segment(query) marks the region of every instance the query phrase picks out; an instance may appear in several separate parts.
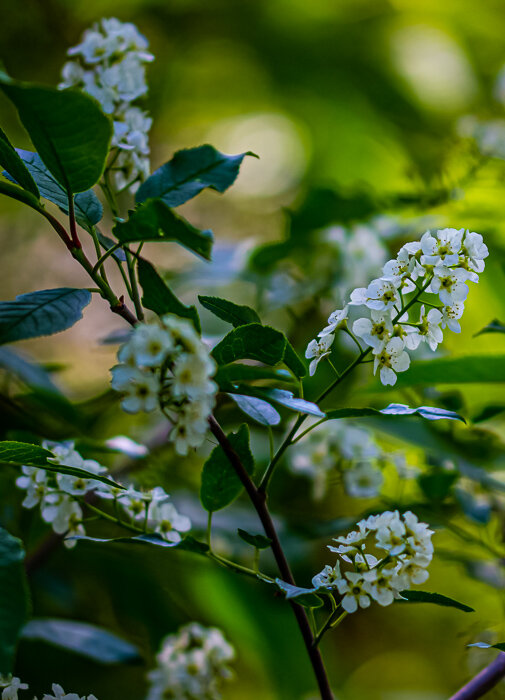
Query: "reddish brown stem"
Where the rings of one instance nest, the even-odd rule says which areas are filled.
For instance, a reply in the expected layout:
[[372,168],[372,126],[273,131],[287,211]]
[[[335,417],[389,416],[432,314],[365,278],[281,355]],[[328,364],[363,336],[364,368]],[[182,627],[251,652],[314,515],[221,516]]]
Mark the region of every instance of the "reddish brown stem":
[[505,653],[500,652],[498,656],[492,662],[455,694],[449,700],[475,700],[481,697],[497,685],[499,681],[505,677]]
[[[209,424],[211,431],[218,441],[242,483],[256,511],[263,526],[265,533],[271,540],[271,548],[280,573],[283,580],[292,585],[296,584],[280,542],[266,502],[266,494],[258,490],[229,441],[226,435],[215,418],[212,415],[209,419]],[[291,601],[291,606],[300,630],[310,660],[315,674],[322,700],[333,700],[333,696],[320,651],[314,644],[314,639],[306,613],[303,607]]]

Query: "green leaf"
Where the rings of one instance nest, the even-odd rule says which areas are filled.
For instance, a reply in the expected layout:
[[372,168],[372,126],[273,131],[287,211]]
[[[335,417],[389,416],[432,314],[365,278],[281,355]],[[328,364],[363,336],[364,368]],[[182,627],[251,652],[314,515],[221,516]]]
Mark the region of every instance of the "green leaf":
[[17,108],[20,118],[41,158],[50,171],[67,192],[76,193],[85,191],[94,185],[100,178],[104,168],[112,134],[112,124],[95,100],[82,92],[71,90],[59,90],[54,88],[15,81],[4,73],[0,73],[0,88]]
[[0,463],[4,463],[19,466],[29,466],[36,467],[51,472],[74,476],[80,478],[91,479],[122,489],[126,488],[107,477],[94,473],[82,468],[74,467],[61,464],[55,464],[47,460],[54,458],[54,455],[49,451],[37,445],[13,441],[0,441]]
[[202,306],[213,313],[217,317],[231,324],[236,327],[253,323],[261,323],[259,316],[253,309],[248,306],[236,304],[227,300],[218,297],[200,296],[199,294],[198,298]]
[[415,409],[403,404],[391,403],[385,409],[363,408],[356,408],[334,409],[327,412],[326,416],[328,420],[337,419],[386,415],[387,416],[402,416],[417,415],[429,420],[439,420],[443,419],[458,420],[466,423],[465,419],[456,412],[436,407],[432,407],[422,406]]
[[459,474],[455,471],[450,472],[437,470],[432,472],[420,475],[417,480],[420,487],[423,493],[428,499],[436,501],[442,501],[448,496],[454,484],[459,479]]
[[233,382],[244,381],[250,381],[267,379],[285,383],[287,382],[291,383],[293,379],[292,375],[286,370],[282,369],[275,369],[253,365],[237,364],[223,365],[219,367],[214,378],[218,385],[226,391]]
[[280,591],[284,594],[286,599],[308,608],[318,608],[324,605],[323,600],[313,592],[319,589],[308,589],[292,585],[276,577],[275,583]]
[[[228,505],[239,496],[244,487],[220,445],[213,449],[203,468],[200,494],[200,498],[203,506],[207,511],[212,512],[222,509]],[[241,460],[247,472],[251,475],[254,471],[254,460],[249,445],[249,429],[244,423],[236,433],[229,433],[228,438],[231,445]]]
[[205,556],[209,550],[208,545],[195,539],[191,536],[186,537],[177,543],[167,541],[156,535],[141,535],[130,537],[123,537],[106,539],[80,535],[67,538],[69,539],[82,540],[96,543],[115,544],[119,544],[152,545],[161,547],[186,551]]
[[271,538],[265,536],[261,534],[252,534],[240,528],[237,530],[239,537],[247,543],[258,549],[265,549],[269,548],[272,542]]
[[207,260],[210,260],[213,241],[212,231],[208,230],[202,231],[194,227],[182,217],[173,212],[162,200],[157,199],[149,201],[130,211],[128,220],[123,222],[117,222],[112,231],[118,240],[124,243],[149,241],[160,242],[177,242],[186,248]]
[[[107,251],[117,243],[109,237],[98,231],[97,232],[97,236],[100,243]],[[126,261],[126,255],[123,249],[117,248],[112,254],[113,257],[120,261]]]
[[201,330],[199,317],[195,306],[188,306],[182,303],[176,296],[160,276],[152,264],[140,257],[138,263],[138,272],[139,282],[143,291],[142,303],[144,307],[153,311],[160,316],[169,313],[191,320],[198,332],[202,331]]
[[279,413],[265,400],[240,394],[228,393],[230,397],[244,413],[262,425],[266,426],[270,426],[279,424],[281,420]]
[[291,391],[273,388],[248,387],[249,392],[258,397],[268,399],[295,411],[300,413],[313,415],[320,418],[325,416],[325,413],[314,403],[301,398],[295,397]]
[[38,211],[42,210],[39,200],[31,193],[19,187],[3,181],[0,181],[0,193],[25,204]]
[[[37,153],[16,148],[17,153],[36,183],[41,196],[56,204],[67,216],[69,211],[68,204],[68,196],[66,191],[50,172]],[[103,206],[92,190],[88,190],[74,196],[74,206],[76,221],[84,228],[89,231],[96,224],[100,221],[103,215]],[[13,182],[17,183],[17,179],[7,170],[2,174]]]
[[139,651],[135,646],[111,633],[94,625],[78,621],[46,618],[30,620],[23,629],[21,635],[23,639],[46,642],[52,645],[81,655],[101,664],[112,664],[133,662],[140,659]]
[[159,168],[141,185],[136,194],[136,201],[139,203],[152,198],[161,198],[169,207],[175,207],[180,205],[199,194],[202,190],[208,187],[222,193],[233,184],[238,174],[242,161],[246,155],[258,157],[251,152],[244,153],[232,156],[221,153],[209,144],[194,148],[182,150],[175,153],[172,159]]
[[439,358],[414,362],[406,373],[399,374],[394,389],[420,385],[478,383],[496,383],[505,381],[505,355],[475,355],[453,358]]
[[298,378],[305,375],[305,368],[290,345],[283,333],[270,327],[255,323],[251,323],[236,328],[228,333],[213,350],[212,354],[219,365],[228,364],[241,359],[250,359],[259,361],[272,366],[284,362]]
[[22,188],[33,195],[38,200],[39,196],[39,192],[36,184],[31,174],[10,142],[4,132],[0,128],[0,164],[15,180]]
[[505,327],[502,322],[497,319],[494,319],[486,326],[481,330],[474,334],[474,337],[481,336],[479,335],[490,333],[505,333]]
[[82,309],[91,302],[91,293],[86,289],[58,288],[27,293],[17,296],[15,301],[8,301],[0,302],[0,345],[24,339],[49,335],[65,330],[75,324],[82,316]]
[[[406,590],[404,591],[400,591],[400,594],[405,601],[411,603],[430,603],[445,607],[452,607],[465,612],[474,612],[474,609],[462,603],[438,593],[432,593],[415,590]],[[401,600],[397,602],[405,602]]]
[[29,613],[29,602],[28,587],[23,563],[25,554],[22,543],[19,539],[13,537],[4,529],[0,527],[0,675],[9,675],[13,670],[14,658],[18,640]]
[[470,647],[474,647],[484,649],[497,649],[501,651],[505,651],[505,642],[502,642],[494,644],[490,644],[482,642],[478,642],[476,643],[468,644],[465,646]]
[[27,385],[32,387],[36,387],[55,394],[60,394],[59,390],[53,383],[49,374],[44,368],[39,365],[29,361],[19,354],[6,347],[0,347],[0,367],[15,376]]

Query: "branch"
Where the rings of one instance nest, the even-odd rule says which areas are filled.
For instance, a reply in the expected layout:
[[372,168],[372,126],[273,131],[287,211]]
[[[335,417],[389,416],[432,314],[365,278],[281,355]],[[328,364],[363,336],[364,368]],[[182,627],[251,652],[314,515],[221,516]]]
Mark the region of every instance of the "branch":
[[498,656],[493,661],[468,683],[455,694],[449,700],[474,700],[481,697],[498,684],[501,679],[505,677],[505,653],[500,652]]
[[[263,526],[266,536],[271,539],[271,548],[280,573],[283,579],[292,585],[296,584],[278,537],[277,533],[266,503],[266,494],[258,490],[216,419],[211,415],[209,419],[210,429],[235,470],[247,493],[256,511]],[[326,673],[321,655],[318,648],[314,646],[314,640],[309,621],[304,608],[294,602],[289,601],[297,621],[308,654],[315,674],[322,700],[333,700],[333,696]]]

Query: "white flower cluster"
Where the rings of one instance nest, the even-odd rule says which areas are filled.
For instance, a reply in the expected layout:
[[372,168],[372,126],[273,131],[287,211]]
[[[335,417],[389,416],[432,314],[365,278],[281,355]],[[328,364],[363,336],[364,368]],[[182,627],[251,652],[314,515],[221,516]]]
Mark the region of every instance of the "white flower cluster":
[[383,471],[386,465],[393,464],[399,473],[401,468],[403,477],[409,470],[404,466],[405,458],[403,452],[386,452],[374,438],[373,432],[365,428],[355,426],[344,420],[329,422],[317,427],[299,442],[291,453],[290,464],[291,471],[304,475],[311,479],[313,484],[313,496],[317,501],[325,495],[332,474],[341,475],[346,493],[353,498],[373,498],[379,495],[384,480]]
[[[372,349],[374,360],[374,375],[378,370],[382,384],[393,385],[397,381],[396,373],[406,371],[410,364],[410,357],[406,350],[415,350],[423,341],[434,351],[443,338],[442,330],[447,326],[454,332],[461,332],[459,321],[463,313],[468,290],[467,281],[479,282],[478,276],[484,269],[488,250],[480,234],[461,229],[445,228],[432,235],[428,230],[418,242],[408,243],[401,248],[396,258],[387,262],[383,268],[383,276],[372,281],[367,287],[357,288],[351,293],[349,302],[343,309],[334,311],[328,319],[328,326],[321,331],[318,338],[309,343],[305,356],[311,360],[309,372],[313,376],[319,362],[330,354],[337,329],[348,329],[347,320],[352,307],[358,307],[367,314],[355,320],[352,326],[353,333]],[[418,301],[422,292],[438,295],[440,304],[436,305],[430,301]],[[418,305],[418,314],[411,320],[409,313],[414,303]],[[414,294],[408,302],[405,297]]]
[[[323,570],[312,579],[313,586],[334,589],[343,597],[340,602],[345,612],[354,613],[359,607],[368,608],[373,600],[383,606],[390,605],[396,599],[401,599],[401,591],[407,590],[414,584],[420,584],[426,581],[429,576],[427,569],[433,557],[432,531],[410,511],[401,514],[397,511],[388,511],[358,522],[357,529],[344,536],[335,538],[338,546],[329,546],[330,551],[337,553],[343,562],[353,568],[342,573],[338,559],[334,566],[326,565]],[[374,551],[382,550],[386,554],[381,557],[365,551],[373,537]]]
[[92,478],[94,474],[106,475],[107,470],[96,461],[83,458],[74,448],[73,443],[56,444],[44,441],[43,447],[51,451],[55,457],[50,459],[54,464],[80,468],[90,473],[89,479],[51,472],[34,467],[22,466],[23,475],[17,478],[16,485],[27,492],[22,504],[28,510],[39,505],[42,519],[51,525],[55,533],[68,537],[64,541],[66,548],[73,548],[78,540],[68,538],[77,535],[84,535],[82,500],[86,494],[93,492],[96,498],[115,501],[115,514],[126,524],[133,524],[141,530],[155,532],[169,542],[178,543],[181,539],[181,533],[187,532],[192,526],[189,518],[179,513],[173,504],[169,502],[169,496],[160,486],[143,493],[130,487],[124,491]]
[[218,700],[222,697],[220,691],[223,681],[231,679],[232,673],[228,666],[235,656],[234,648],[228,643],[219,629],[213,628],[206,628],[197,623],[191,623],[179,629],[177,634],[167,636],[163,641],[161,650],[157,656],[157,667],[148,674],[150,685],[147,700],[162,700],[167,697],[176,700]]
[[[26,683],[22,683],[19,678],[15,677],[5,678],[0,675],[0,689],[2,689],[1,700],[18,700],[18,692],[21,690],[26,690],[30,687]],[[82,696],[82,697],[75,693],[66,693],[59,684],[52,684],[52,694],[44,694],[43,699],[41,700],[97,700],[96,695]],[[32,700],[38,700],[35,696]]]
[[207,420],[214,405],[217,386],[211,379],[216,369],[215,363],[190,322],[173,315],[165,315],[158,324],[140,324],[135,327],[130,338],[118,351],[119,364],[112,368],[112,388],[122,393],[121,406],[127,412],[152,411],[159,405],[174,424],[171,436],[178,454],[186,455],[190,448],[199,447],[203,442],[207,429]]
[[118,191],[130,185],[132,192],[150,172],[148,133],[153,122],[147,113],[133,103],[148,91],[145,76],[145,64],[153,60],[153,55],[147,52],[148,42],[132,23],[123,23],[114,18],[103,19],[84,32],[82,42],[68,50],[68,55],[74,58],[63,66],[61,88],[79,88],[98,100],[104,111],[112,116],[114,130],[112,144],[117,150],[112,167]]

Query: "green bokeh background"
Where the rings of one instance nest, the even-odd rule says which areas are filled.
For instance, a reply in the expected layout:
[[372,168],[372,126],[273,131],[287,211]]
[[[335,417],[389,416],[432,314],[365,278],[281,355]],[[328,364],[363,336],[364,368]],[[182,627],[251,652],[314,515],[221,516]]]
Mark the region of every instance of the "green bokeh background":
[[[0,28],[0,52],[10,73],[17,78],[56,84],[67,49],[90,23],[108,15],[135,22],[148,38],[156,60],[148,69],[150,92],[144,104],[155,120],[151,138],[153,167],[167,160],[176,149],[210,142],[224,152],[256,151],[261,160],[247,159],[237,185],[224,198],[208,192],[182,208],[193,224],[214,229],[219,251],[210,273],[191,268],[189,254],[146,247],[172,276],[188,271],[178,286],[185,301],[194,301],[196,291],[207,292],[206,282],[227,276],[231,245],[239,251],[284,238],[286,226],[285,208],[296,208],[313,188],[324,186],[346,193],[358,187],[376,201],[388,203],[400,194],[413,204],[400,207],[401,217],[429,216],[431,222],[481,231],[492,252],[482,284],[471,290],[462,335],[448,337],[445,348],[453,354],[504,353],[505,339],[499,335],[472,336],[493,317],[505,318],[503,273],[505,168],[500,160],[488,161],[466,179],[473,162],[469,146],[458,140],[455,123],[465,114],[501,119],[504,108],[493,99],[494,79],[505,61],[505,7],[501,1],[435,0],[159,0],[27,0],[23,3],[5,1]],[[138,700],[145,693],[144,676],[162,637],[191,619],[221,627],[237,649],[236,680],[224,692],[229,700],[310,698],[314,690],[310,669],[288,607],[267,589],[187,555],[84,544],[71,552],[57,549],[31,576],[34,614],[85,620],[116,632],[139,646],[145,662],[127,667],[105,667],[42,644],[22,642],[16,671],[40,696],[56,680],[70,692],[93,693],[101,700]],[[395,605],[354,614],[321,645],[338,700],[443,700],[493,656],[492,652],[469,652],[464,646],[489,629],[497,642],[505,639],[502,583],[493,588],[466,575],[460,563],[437,556],[426,589],[445,593],[476,608],[468,615],[450,609]],[[0,297],[66,284],[87,286],[87,281],[35,213],[23,210],[17,203],[1,201],[0,238],[3,255]],[[95,299],[81,324],[56,337],[21,344],[40,361],[63,363],[58,381],[70,398],[88,400],[106,387],[114,348],[98,345],[99,338],[122,325]],[[279,473],[272,501],[297,579],[303,585],[329,560],[324,548],[331,533],[306,545],[296,533],[315,523],[362,511],[334,488],[321,506],[307,505],[304,480],[284,480]],[[196,499],[200,460],[176,460],[170,451],[161,450],[137,476],[148,487],[162,482],[202,529],[204,524]],[[0,476],[0,519],[33,550],[46,533],[35,513],[20,510],[20,494],[13,489],[14,470]],[[100,419],[81,422],[79,430],[97,439],[123,431],[140,440],[153,425],[134,418],[127,423],[106,399]],[[322,315],[302,316],[298,324],[285,311],[265,308],[266,319],[287,329],[300,350],[322,325]],[[501,401],[502,385],[467,386],[458,400],[474,416],[486,403]],[[246,500],[216,518],[218,530],[258,529]],[[0,99],[1,125],[17,146],[30,147],[12,109]],[[257,279],[244,277],[227,285],[227,297],[250,304]],[[449,534],[436,533],[436,549],[466,554],[469,546]],[[77,429],[56,420],[47,430],[69,438]],[[479,535],[495,542],[501,537],[492,525],[480,528]],[[261,461],[267,457],[265,439],[253,434]],[[458,188],[464,180],[464,195],[437,198],[436,194]],[[375,384],[371,395],[381,406],[394,397],[381,395]],[[308,238],[302,254],[318,260],[314,245]],[[203,315],[208,334],[225,330]],[[11,428],[11,413],[5,408],[5,432]],[[503,426],[498,422],[491,427],[499,437]],[[248,556],[235,542],[237,556]]]

